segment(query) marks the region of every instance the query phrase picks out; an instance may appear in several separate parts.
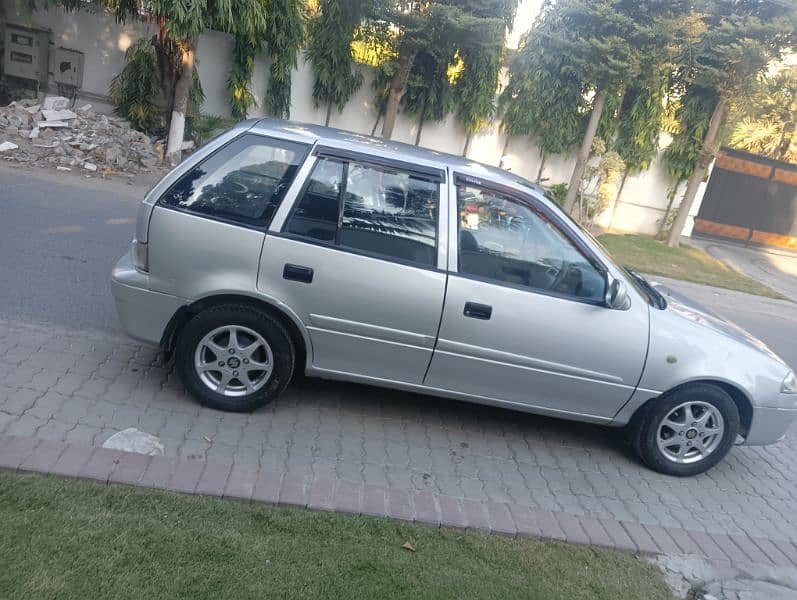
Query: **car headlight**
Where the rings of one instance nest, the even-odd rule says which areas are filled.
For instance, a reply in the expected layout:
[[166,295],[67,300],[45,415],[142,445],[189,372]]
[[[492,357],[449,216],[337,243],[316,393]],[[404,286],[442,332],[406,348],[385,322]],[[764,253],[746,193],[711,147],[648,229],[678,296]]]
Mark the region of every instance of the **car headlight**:
[[781,389],[781,393],[788,394],[797,394],[797,377],[793,371],[790,371],[787,375],[782,384]]

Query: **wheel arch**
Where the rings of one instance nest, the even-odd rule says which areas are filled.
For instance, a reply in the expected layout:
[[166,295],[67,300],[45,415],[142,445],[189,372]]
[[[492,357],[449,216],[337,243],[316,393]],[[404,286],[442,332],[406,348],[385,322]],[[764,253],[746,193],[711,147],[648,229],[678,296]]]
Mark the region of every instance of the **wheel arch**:
[[287,307],[265,299],[261,297],[255,297],[243,294],[225,293],[206,296],[179,308],[171,318],[164,331],[160,344],[160,348],[167,358],[171,356],[179,333],[192,317],[209,308],[229,304],[246,305],[266,312],[276,319],[283,325],[290,336],[296,351],[296,364],[307,365],[311,344],[309,336],[301,320]]
[[738,433],[744,437],[748,434],[752,423],[753,411],[753,405],[749,397],[741,388],[734,384],[726,381],[709,378],[701,378],[682,383],[669,389],[657,396],[651,398],[646,401],[636,409],[631,418],[630,423],[634,425],[658,399],[676,392],[680,390],[702,384],[705,385],[711,385],[723,390],[730,396],[736,405],[739,412],[740,420],[740,430]]

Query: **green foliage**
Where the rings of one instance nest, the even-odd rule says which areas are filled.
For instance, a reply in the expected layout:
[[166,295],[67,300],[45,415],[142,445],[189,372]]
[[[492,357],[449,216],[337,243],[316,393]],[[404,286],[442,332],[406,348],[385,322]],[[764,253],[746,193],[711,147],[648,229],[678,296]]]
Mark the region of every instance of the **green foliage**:
[[463,46],[460,51],[463,62],[463,69],[456,80],[454,90],[457,101],[457,118],[467,134],[472,134],[484,128],[495,113],[494,101],[497,89],[503,51],[502,47]]
[[596,137],[608,142],[614,138],[617,131],[621,105],[625,93],[617,90],[612,90],[608,92],[596,133]]
[[[514,13],[517,0],[492,0],[488,2],[477,2],[473,0],[435,0],[424,3],[410,3],[403,0],[392,0],[375,3],[375,14],[365,25],[364,29],[369,30],[368,36],[379,41],[388,51],[384,53],[386,60],[380,67],[384,75],[389,73],[395,89],[401,94],[405,93],[411,77],[416,58],[428,63],[430,57],[447,57],[446,66],[457,52],[465,48],[493,47],[502,43],[503,29]],[[386,97],[385,88],[377,84],[377,106]],[[441,72],[422,65],[415,72]],[[442,87],[431,94],[436,98],[443,98]],[[436,100],[438,106],[443,107],[447,104]]]
[[[587,106],[582,83],[571,70],[566,69],[561,55],[550,54],[545,47],[546,36],[528,34],[509,68],[509,80],[498,103],[503,112],[502,129],[510,136],[534,136],[539,147],[546,154],[567,154],[577,147],[586,127]],[[551,27],[552,23],[539,21],[532,32]]]
[[734,104],[731,117],[733,124],[729,143],[732,147],[776,159],[797,163],[797,66],[791,66],[769,76],[764,74],[760,75],[755,83],[751,94],[737,98]]
[[238,35],[234,37],[232,67],[227,79],[227,87],[232,114],[235,119],[240,120],[246,119],[250,108],[256,106],[256,101],[251,89],[251,82],[253,75],[255,58],[261,45],[255,37],[247,35]]
[[715,90],[693,85],[680,100],[680,103],[674,114],[679,128],[673,137],[673,141],[663,154],[668,173],[677,181],[684,181],[690,177],[700,156],[705,136],[713,110],[719,99],[719,95]]
[[197,148],[201,146],[227,129],[234,123],[231,120],[217,115],[209,115],[200,113],[186,118],[186,137],[193,141]]
[[110,86],[110,97],[116,114],[128,120],[135,129],[149,133],[161,132],[164,124],[162,111],[158,105],[158,98],[160,91],[159,73],[155,48],[149,38],[142,38],[131,44],[125,53],[125,66],[112,80]]
[[354,61],[351,43],[363,16],[363,6],[361,0],[322,0],[319,14],[309,23],[309,42],[307,50],[307,56],[314,73],[313,97],[316,108],[323,104],[332,104],[340,112],[351,97],[360,87],[363,81],[363,74],[353,68]]
[[563,205],[567,195],[567,189],[568,187],[566,182],[562,182],[548,186],[546,192],[547,197],[561,207]]
[[453,57],[452,48],[441,48],[433,50],[424,50],[418,54],[412,66],[407,84],[407,91],[403,99],[406,112],[419,116],[422,122],[426,121],[441,122],[453,110],[455,101],[453,89],[447,75],[448,68]]
[[696,20],[688,34],[684,50],[674,75],[676,86],[685,91],[675,115],[679,128],[673,143],[664,154],[670,174],[680,181],[689,178],[701,157],[711,156],[713,140],[704,140],[711,116],[721,98],[727,100],[752,94],[757,78],[771,61],[778,58],[785,49],[797,41],[797,3],[726,0],[701,0],[696,7]]
[[529,36],[544,38],[539,42],[547,54],[562,58],[562,72],[572,72],[585,87],[595,89],[617,89],[640,74],[650,63],[650,54],[660,55],[662,61],[667,57],[661,53],[673,42],[672,22],[688,11],[690,5],[684,0],[639,0],[632,2],[625,0],[563,0],[546,4],[540,21],[545,27],[532,29]]
[[658,142],[664,108],[664,100],[668,87],[668,74],[663,70],[658,78],[640,79],[636,85],[627,89],[623,97],[617,129],[617,137],[614,143],[614,149],[624,162],[628,171],[632,173],[647,169],[658,151]]
[[292,72],[297,66],[298,50],[304,40],[304,31],[298,0],[265,0],[267,4],[267,14],[265,36],[270,63],[267,95],[264,108],[267,114],[282,118],[290,118]]

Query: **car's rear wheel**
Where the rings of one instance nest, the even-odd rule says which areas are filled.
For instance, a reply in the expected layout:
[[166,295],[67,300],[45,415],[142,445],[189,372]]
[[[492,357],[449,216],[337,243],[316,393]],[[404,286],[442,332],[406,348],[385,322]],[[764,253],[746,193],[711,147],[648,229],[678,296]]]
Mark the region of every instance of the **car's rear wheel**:
[[731,448],[737,436],[740,421],[738,409],[732,398],[721,388],[708,384],[697,384],[677,389],[654,401],[636,421],[633,432],[635,449],[645,464],[656,471],[677,476],[690,476],[704,472],[722,460]]
[[289,383],[294,367],[294,348],[289,335],[281,324],[266,312],[245,305],[224,305],[205,310],[192,318],[185,326],[179,336],[176,349],[176,366],[183,382],[194,397],[203,405],[226,411],[249,411],[263,406],[278,396]]

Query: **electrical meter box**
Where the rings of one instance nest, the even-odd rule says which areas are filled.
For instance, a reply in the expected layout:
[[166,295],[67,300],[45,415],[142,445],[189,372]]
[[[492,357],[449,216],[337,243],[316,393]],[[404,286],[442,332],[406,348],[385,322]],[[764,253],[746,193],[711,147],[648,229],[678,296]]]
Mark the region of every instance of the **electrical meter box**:
[[38,84],[46,85],[48,80],[49,31],[8,23],[5,26],[3,67],[5,75],[34,81]]
[[54,82],[59,85],[78,89],[82,87],[84,66],[84,54],[79,51],[61,47],[56,47],[53,53],[53,62],[51,70]]

